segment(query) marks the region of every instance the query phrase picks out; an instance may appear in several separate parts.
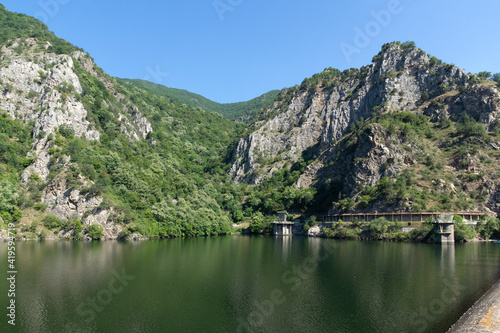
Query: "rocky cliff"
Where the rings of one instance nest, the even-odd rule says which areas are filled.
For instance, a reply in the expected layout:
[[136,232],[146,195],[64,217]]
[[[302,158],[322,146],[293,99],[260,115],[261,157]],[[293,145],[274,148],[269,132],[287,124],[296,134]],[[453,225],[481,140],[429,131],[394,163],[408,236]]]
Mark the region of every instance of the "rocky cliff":
[[[236,183],[258,184],[282,168],[290,168],[300,160],[306,160],[308,165],[296,183],[296,188],[306,188],[312,186],[352,200],[352,205],[343,209],[373,210],[412,209],[411,196],[400,198],[396,207],[389,207],[386,200],[370,200],[362,205],[355,204],[363,195],[362,188],[377,186],[384,177],[395,179],[404,169],[418,170],[425,169],[426,165],[422,158],[428,155],[439,160],[441,167],[448,168],[448,179],[444,181],[445,173],[434,176],[436,182],[445,181],[445,187],[465,185],[457,178],[463,167],[455,163],[458,157],[447,156],[445,150],[455,149],[458,141],[451,143],[444,138],[449,134],[436,124],[450,121],[459,127],[468,116],[491,134],[482,142],[469,142],[484,149],[482,158],[475,152],[475,158],[498,164],[497,155],[487,156],[487,150],[499,144],[495,135],[499,120],[500,97],[498,88],[492,81],[480,83],[476,77],[452,65],[445,64],[409,43],[392,43],[385,45],[369,66],[342,72],[330,68],[304,81],[301,86],[283,90],[274,105],[264,111],[248,136],[240,139],[232,154],[231,176]],[[471,165],[467,172],[485,176],[484,182],[466,189],[472,192],[488,191],[483,201],[465,205],[467,209],[484,209],[498,212],[498,205],[493,202],[498,195],[498,177],[495,170],[481,164],[478,160],[475,167]],[[408,113],[421,117],[422,125],[429,132],[421,138],[412,138],[402,134],[406,120],[407,128],[420,126],[411,123],[415,120],[403,119],[399,126],[394,126],[398,113]],[[422,181],[415,185],[415,191],[422,191],[428,187]],[[331,190],[331,183],[339,184],[337,190]],[[390,121],[394,123],[389,134],[387,125]]]
[[[114,88],[112,79],[101,73],[88,54],[76,50],[72,55],[51,53],[49,41],[42,45],[34,38],[15,40],[1,48],[0,87],[2,94],[0,101],[0,109],[8,113],[12,119],[20,120],[32,129],[33,145],[27,157],[33,161],[22,173],[21,181],[26,186],[33,177],[47,183],[47,187],[42,192],[41,202],[48,205],[48,212],[62,219],[82,218],[85,214],[84,224],[95,223],[106,225],[109,212],[98,209],[103,199],[101,196],[94,197],[81,196],[79,188],[68,188],[64,176],[74,163],[69,156],[52,157],[57,146],[54,137],[65,131],[72,136],[89,140],[100,141],[100,133],[89,120],[89,114],[81,97],[83,90],[79,77],[74,67],[79,66],[89,74],[97,75],[113,94],[120,97]],[[113,119],[120,123],[121,131],[133,140],[144,139],[153,129],[146,117],[140,113],[136,106],[125,104],[122,111],[112,113]],[[81,186],[91,186],[93,182],[81,175],[77,175],[81,180]],[[50,176],[51,170],[57,169],[56,173]]]
[[[301,86],[282,91],[281,99],[264,112],[270,114],[279,113],[275,116],[256,124],[257,129],[246,138],[241,139],[235,150],[231,174],[237,182],[258,183],[274,171],[286,165],[290,166],[305,153],[315,155],[331,146],[346,133],[352,124],[369,117],[376,111],[405,110],[415,110],[422,99],[422,94],[440,95],[447,89],[456,89],[460,86],[467,86],[470,76],[462,70],[452,65],[431,64],[431,59],[427,54],[415,47],[406,47],[396,44],[389,44],[376,58],[374,64],[358,69],[347,70],[341,73],[333,69],[327,69],[318,76],[319,80],[310,79],[311,83],[306,80]],[[269,167],[269,160],[278,162]]]
[[[141,85],[109,76],[82,50],[50,32],[45,24],[29,16],[10,12],[0,4],[0,232],[10,223],[18,225],[19,237],[34,238],[114,238],[173,237],[226,234],[232,231],[230,213],[221,207],[225,203],[220,195],[220,176],[225,173],[227,147],[232,145],[243,125],[231,122],[218,114],[177,102],[165,95],[151,84]],[[243,102],[245,110],[251,105]]]

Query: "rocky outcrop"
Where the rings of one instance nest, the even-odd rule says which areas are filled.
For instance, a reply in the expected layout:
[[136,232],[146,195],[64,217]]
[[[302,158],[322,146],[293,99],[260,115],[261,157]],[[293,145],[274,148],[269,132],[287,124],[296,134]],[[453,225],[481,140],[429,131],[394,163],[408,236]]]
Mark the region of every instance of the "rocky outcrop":
[[[95,197],[90,197],[81,195],[79,189],[73,189],[68,187],[67,180],[63,177],[58,177],[45,188],[43,192],[42,200],[47,206],[47,212],[57,216],[62,219],[70,220],[73,219],[81,219],[86,213],[91,212],[98,208],[104,198],[99,196]],[[108,215],[102,214],[99,211],[93,219],[92,222],[106,223]],[[83,186],[88,186],[89,184],[83,178],[81,179]]]
[[86,120],[87,112],[81,102],[77,101],[74,93],[82,93],[82,88],[77,75],[73,71],[74,64],[72,59],[69,55],[37,54],[31,57],[13,55],[12,47],[16,47],[15,43],[9,48],[3,47],[5,67],[0,68],[0,78],[3,95],[0,101],[0,109],[5,110],[11,117],[22,120],[27,123],[34,120],[33,136],[39,140],[35,144],[35,151],[39,152],[42,148],[47,135],[54,132],[61,124],[69,124],[73,129],[76,136],[86,138],[90,140],[99,140],[99,132],[90,128],[90,123]]
[[136,141],[138,141],[142,139],[146,139],[148,134],[153,131],[152,126],[145,116],[141,114],[136,106],[132,106],[128,105],[126,109],[128,116],[120,114],[117,116],[121,123],[120,128],[121,133],[125,134],[130,138]]
[[457,91],[453,91],[438,97],[434,102],[426,106],[423,111],[432,121],[436,121],[441,118],[445,118],[454,120],[458,120],[465,114],[473,118],[484,125],[487,130],[492,130],[496,119],[500,118],[500,93],[498,88],[494,85],[479,85],[471,87],[462,93]]
[[495,183],[491,181],[489,181],[486,185],[487,194],[487,198],[485,206],[490,210],[494,212],[500,212],[500,184]]
[[[437,96],[452,88],[467,87],[470,76],[462,70],[452,65],[442,65],[437,63],[426,54],[415,47],[407,48],[397,44],[390,44],[372,65],[356,70],[344,72],[339,79],[327,85],[320,83],[314,87],[298,87],[282,92],[281,99],[265,112],[277,115],[256,124],[255,129],[248,137],[240,139],[233,153],[233,159],[230,174],[236,183],[244,183],[257,184],[277,170],[285,166],[290,166],[301,157],[315,157],[335,146],[337,141],[345,135],[351,126],[363,118],[368,118],[375,112],[395,110],[415,110],[428,98]],[[321,74],[328,77],[335,70],[329,69]]]
[[[4,67],[0,68],[0,85],[3,95],[0,99],[0,109],[5,110],[12,118],[21,120],[27,124],[33,124],[33,136],[34,140],[33,149],[27,156],[33,159],[33,163],[23,172],[22,180],[25,184],[33,173],[38,174],[43,181],[47,181],[50,156],[46,153],[50,146],[48,139],[49,135],[54,133],[63,125],[72,130],[75,136],[93,140],[99,140],[100,136],[99,132],[92,127],[87,119],[87,111],[76,95],[83,92],[78,77],[73,70],[74,65],[73,60],[70,56],[45,53],[36,53],[34,49],[36,44],[33,40],[29,39],[25,41],[17,41],[9,47],[2,47]],[[18,55],[12,50],[21,43],[25,43],[30,55]]]
[[147,135],[151,132],[153,131],[152,127],[148,120],[141,113],[137,111],[137,107],[134,107],[134,112],[132,113],[132,117],[133,121],[136,126],[137,129],[141,135],[143,139],[146,139]]
[[[315,161],[309,165],[301,176],[296,184],[297,188],[305,188],[313,185],[318,179],[323,182],[329,179],[335,179],[345,185],[343,189],[345,193],[352,196],[361,185],[366,186],[373,186],[383,177],[393,177],[397,175],[406,167],[415,164],[414,160],[406,151],[402,149],[400,140],[396,137],[388,136],[386,132],[380,124],[371,124],[358,139],[355,148],[334,146],[324,153]],[[416,152],[420,149],[416,146],[411,146],[412,151]]]
[[[88,112],[83,103],[81,96],[83,89],[75,69],[74,59],[89,73],[102,81],[108,90],[118,98],[123,98],[116,91],[113,85],[113,80],[98,68],[88,54],[80,51],[75,52],[73,56],[52,54],[46,51],[50,45],[48,42],[42,50],[35,39],[15,40],[9,47],[3,46],[0,70],[0,109],[6,111],[12,118],[20,120],[33,127],[32,135],[34,139],[33,148],[27,155],[34,161],[22,172],[21,183],[27,185],[34,173],[42,182],[49,182],[42,195],[42,202],[47,204],[47,213],[55,215],[62,219],[83,219],[84,224],[98,223],[105,226],[106,237],[116,236],[114,229],[107,225],[112,209],[103,210],[98,208],[104,198],[81,195],[79,189],[69,188],[65,178],[68,168],[72,165],[68,156],[53,160],[48,150],[55,146],[52,140],[56,132],[62,128],[76,137],[92,140],[100,140],[100,133],[88,120]],[[149,133],[153,131],[151,124],[139,111],[137,107],[132,105],[125,105],[122,113],[112,113],[118,120],[122,129],[133,140],[145,139]],[[59,163],[59,172],[53,180],[49,179],[50,169],[53,163]],[[82,186],[91,186],[90,182],[81,177]],[[19,45],[25,50],[21,53],[16,52]],[[105,107],[111,107],[103,100],[101,104]]]
[[128,116],[120,114],[118,116],[118,120],[121,122],[120,127],[120,132],[128,136],[132,140],[138,141],[142,139],[146,139],[149,133],[153,132],[153,128],[147,118],[142,115],[139,111],[136,106],[127,106]]

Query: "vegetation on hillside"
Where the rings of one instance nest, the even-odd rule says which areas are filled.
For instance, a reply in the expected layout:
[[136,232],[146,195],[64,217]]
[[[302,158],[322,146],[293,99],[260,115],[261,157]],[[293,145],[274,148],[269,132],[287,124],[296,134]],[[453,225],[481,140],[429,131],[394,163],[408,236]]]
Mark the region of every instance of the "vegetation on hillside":
[[[57,37],[50,31],[44,23],[32,17],[22,14],[9,12],[1,3],[0,6],[0,45],[4,45],[8,46],[17,39],[35,38],[38,44],[40,52],[45,51],[45,45],[48,41],[51,45],[47,51],[59,54],[70,54],[77,50],[81,50],[70,43]],[[19,45],[17,50],[20,54],[22,50],[22,45]]]
[[[54,138],[57,148],[52,150],[52,158],[56,160],[68,154],[76,169],[69,176],[68,182],[78,182],[77,175],[81,174],[95,183],[91,186],[80,191],[89,196],[103,195],[105,199],[100,208],[116,207],[112,220],[151,237],[208,235],[231,232],[231,221],[215,199],[217,191],[216,187],[223,177],[227,150],[237,136],[239,125],[223,119],[218,115],[175,103],[163,97],[126,84],[115,83],[115,87],[119,93],[126,97],[119,100],[110,95],[104,85],[78,66],[76,71],[84,88],[80,97],[89,112],[89,119],[101,133],[101,142],[92,142],[59,132]],[[122,108],[125,101],[132,103],[152,122],[153,130],[145,140],[131,143],[131,139],[121,132],[115,113]]]
[[26,167],[31,164],[32,160],[25,157],[30,149],[32,141],[30,128],[19,121],[11,119],[6,113],[1,112],[0,115],[0,217],[5,223],[16,222],[22,216],[19,207],[21,200],[19,183],[20,179],[20,172]]
[[[423,223],[408,223],[413,229],[407,233],[400,228],[407,225],[402,222],[390,222],[383,217],[380,217],[369,222],[365,222],[356,220],[350,224],[342,221],[332,223],[329,227],[325,228],[322,233],[325,237],[341,239],[358,239],[385,240],[396,241],[433,242],[435,230],[431,218]],[[455,242],[464,242],[469,241],[475,238],[489,239],[492,237],[500,237],[500,219],[487,216],[483,216],[480,222],[475,226],[466,225],[461,216],[455,214],[454,218]]]
[[[98,225],[82,226],[82,220],[65,220],[47,213],[48,207],[41,200],[45,187],[59,180],[64,180],[70,190],[78,189],[81,196],[104,198],[97,210],[110,210],[110,222],[123,226],[122,238],[138,232],[147,237],[196,236],[226,234],[233,231],[232,223],[247,223],[254,232],[269,231],[272,215],[279,210],[287,210],[303,218],[326,211],[333,204],[343,211],[366,209],[378,202],[384,202],[389,209],[436,210],[468,209],[485,200],[485,189],[476,182],[500,177],[498,169],[500,154],[489,145],[493,141],[500,142],[500,121],[489,133],[472,118],[465,116],[431,122],[424,116],[409,112],[383,112],[383,106],[369,119],[359,121],[339,143],[339,159],[363,163],[353,155],[363,133],[377,126],[383,136],[403,147],[416,162],[394,178],[383,177],[376,185],[359,188],[354,196],[345,195],[341,179],[331,179],[321,187],[298,189],[294,185],[315,157],[300,159],[290,167],[278,171],[257,186],[236,185],[227,177],[230,166],[229,153],[248,126],[230,120],[251,119],[256,112],[276,101],[284,108],[296,92],[323,89],[348,78],[365,78],[366,68],[339,71],[331,68],[306,80],[300,85],[281,92],[273,91],[245,103],[219,104],[197,95],[139,80],[124,80],[109,77],[97,67],[92,68],[99,76],[89,73],[78,59],[74,59],[74,69],[84,90],[80,94],[71,86],[55,87],[64,97],[73,96],[85,106],[91,127],[100,131],[100,141],[91,141],[75,136],[75,129],[65,123],[48,136],[49,172],[47,183],[34,173],[23,187],[20,183],[21,174],[34,160],[27,157],[33,143],[32,132],[34,124],[12,119],[6,112],[0,112],[0,215],[2,223],[17,222],[28,214],[30,222],[23,225],[23,230],[41,238],[48,236],[46,230],[57,232],[72,232],[75,238],[86,236],[96,239],[103,238],[103,229]],[[12,45],[17,40],[16,56],[30,56],[24,43],[28,37],[37,42],[37,51],[73,55],[79,49],[53,35],[44,24],[25,15],[10,13],[0,5],[0,45]],[[153,128],[146,138],[132,139],[123,128],[118,116],[128,117],[126,110],[135,108],[149,120]],[[484,223],[478,231],[491,236],[498,228],[498,221],[492,220]],[[378,221],[370,230],[381,238],[388,230],[384,221]],[[478,73],[479,80],[500,80],[498,75]],[[337,228],[340,234],[353,235],[351,231]],[[257,119],[273,116],[262,111]],[[432,96],[427,96],[428,102],[440,103]],[[456,190],[464,187],[474,189],[470,191]],[[51,45],[46,51],[45,46],[48,41]]]
[[161,85],[138,79],[118,79],[122,83],[129,83],[158,95],[166,97],[177,103],[182,104],[221,114],[223,117],[232,121],[236,120],[246,122],[250,122],[255,114],[260,110],[268,106],[273,103],[279,92],[278,90],[273,90],[251,100],[245,102],[231,103],[218,103],[210,100],[200,95],[184,90],[166,87]]
[[[362,165],[364,160],[354,156],[362,134],[366,131],[375,130],[382,131],[380,135],[402,147],[414,162],[394,178],[382,177],[375,186],[363,186],[354,197],[344,197],[341,187],[330,197],[341,211],[370,209],[370,205],[383,200],[390,210],[435,211],[469,210],[484,203],[487,193],[484,183],[486,179],[494,180],[500,178],[498,167],[500,163],[500,155],[489,143],[500,141],[500,121],[489,134],[483,126],[467,115],[463,115],[454,120],[442,119],[436,122],[430,122],[426,116],[410,112],[394,112],[377,115],[355,126],[341,141],[338,159],[350,159],[353,163]],[[463,191],[462,188],[468,188],[472,191]]]

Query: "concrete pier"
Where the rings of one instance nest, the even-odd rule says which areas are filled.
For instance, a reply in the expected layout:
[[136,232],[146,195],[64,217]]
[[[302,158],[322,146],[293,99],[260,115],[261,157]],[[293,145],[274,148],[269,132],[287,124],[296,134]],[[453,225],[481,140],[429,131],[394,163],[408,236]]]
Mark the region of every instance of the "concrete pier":
[[278,236],[292,236],[293,234],[293,229],[294,223],[292,222],[273,222],[273,235]]
[[450,333],[459,333],[472,332],[487,333],[500,332],[500,280],[495,285],[480,298],[449,330]]
[[293,229],[294,223],[292,222],[287,222],[286,217],[287,219],[287,212],[285,211],[280,211],[278,212],[277,213],[278,217],[278,221],[273,222],[273,235],[278,236],[291,236],[293,233]]

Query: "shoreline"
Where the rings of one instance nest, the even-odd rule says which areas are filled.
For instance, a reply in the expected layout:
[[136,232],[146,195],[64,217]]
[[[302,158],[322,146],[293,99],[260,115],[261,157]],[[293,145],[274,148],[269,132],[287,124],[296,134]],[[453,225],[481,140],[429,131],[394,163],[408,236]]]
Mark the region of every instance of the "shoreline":
[[478,300],[465,312],[455,324],[453,324],[447,332],[452,333],[479,332],[481,333],[500,332],[500,279]]
[[[166,239],[187,238],[214,237],[237,235],[238,236],[267,236],[284,237],[282,236],[276,236],[271,233],[255,233],[233,232],[233,233],[214,235],[197,236],[159,237],[140,237],[136,234],[126,239],[122,239],[118,237],[104,237],[100,239],[96,239],[95,241],[140,241]],[[294,234],[289,236],[299,237],[318,238],[342,240],[366,241],[387,242],[404,242],[419,243],[436,244],[432,242],[423,242],[408,240],[382,239],[362,238],[344,238],[328,237],[324,235],[310,234]],[[50,236],[43,239],[36,237],[23,237],[15,238],[15,241],[86,241],[84,242],[94,241],[91,237],[84,237],[77,239],[63,236],[59,237],[50,237]],[[485,239],[476,238],[463,242],[456,242],[456,244],[464,243],[480,243],[499,242],[500,239]],[[11,240],[5,235],[0,231],[0,242],[7,242]]]

